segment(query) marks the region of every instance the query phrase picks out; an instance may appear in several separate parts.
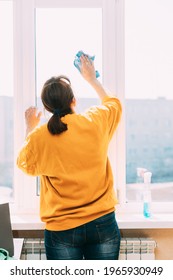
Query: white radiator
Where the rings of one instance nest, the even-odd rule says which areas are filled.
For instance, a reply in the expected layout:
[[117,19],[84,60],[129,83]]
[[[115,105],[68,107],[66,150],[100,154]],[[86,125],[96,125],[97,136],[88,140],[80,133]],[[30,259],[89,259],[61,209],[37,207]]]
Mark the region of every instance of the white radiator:
[[[155,258],[155,251],[156,243],[153,239],[147,238],[122,238],[121,240],[120,249],[119,260],[154,260]],[[24,242],[24,246],[23,244],[21,259],[26,260],[45,260],[46,258],[44,244],[44,239],[38,238],[35,238],[31,239],[25,239]]]
[[119,260],[155,260],[155,255],[156,241],[150,238],[122,238],[121,240],[120,249]]
[[24,240],[24,242],[22,250],[21,259],[24,260],[46,260],[46,257],[44,243],[44,239],[40,238],[28,238]]

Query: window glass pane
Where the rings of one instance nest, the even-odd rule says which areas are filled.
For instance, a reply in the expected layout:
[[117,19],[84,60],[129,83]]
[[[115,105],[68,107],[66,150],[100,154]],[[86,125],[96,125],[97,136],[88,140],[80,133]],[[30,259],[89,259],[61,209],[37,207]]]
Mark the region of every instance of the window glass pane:
[[14,141],[13,132],[13,14],[12,1],[0,1],[0,36],[1,40],[0,47],[0,126],[1,130],[0,145],[0,200],[12,198],[13,188],[13,139]]
[[125,0],[125,71],[126,79],[125,83],[126,93],[126,159],[127,201],[135,200],[139,200],[142,186],[138,183],[143,179],[137,175],[137,168],[143,168],[152,172],[152,197],[154,201],[173,201],[173,119],[172,115],[173,105],[173,84],[172,80],[173,66],[173,19],[172,15],[173,7],[173,2],[169,0]]
[[76,54],[80,49],[91,55],[95,55],[95,67],[98,69],[101,77],[102,65],[102,8],[62,8],[50,9],[40,8],[36,10],[36,69],[37,77],[36,81],[37,87],[37,97],[39,98],[42,87],[45,81],[52,76],[60,75],[63,74],[69,77],[71,81],[75,96],[78,102],[77,110],[81,111],[85,108],[98,102],[97,95],[85,81],[80,76],[78,70],[74,67],[73,62]]
[[[42,108],[40,97],[41,90],[46,80],[53,76],[57,76],[62,74],[68,76],[70,79],[77,102],[76,112],[79,113],[83,111],[91,105],[95,105],[101,103],[94,91],[80,75],[80,74],[73,64],[76,53],[81,50],[91,55],[95,55],[95,64],[96,70],[98,70],[100,74],[100,81],[102,76],[102,8],[57,8],[53,9],[39,8],[36,11],[36,89],[37,105],[41,110]],[[43,123],[49,117],[43,110]],[[36,191],[39,195],[39,190]]]

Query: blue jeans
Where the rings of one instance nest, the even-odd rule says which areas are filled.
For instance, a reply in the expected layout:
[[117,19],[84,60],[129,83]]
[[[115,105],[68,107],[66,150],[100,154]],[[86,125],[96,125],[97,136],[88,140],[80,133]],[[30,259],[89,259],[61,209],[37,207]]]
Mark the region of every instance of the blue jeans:
[[45,230],[45,241],[46,255],[48,260],[80,260],[84,259],[89,260],[117,260],[119,255],[120,241],[120,232],[116,221],[114,212],[103,216],[88,223],[78,227],[72,229],[60,231],[55,231]]

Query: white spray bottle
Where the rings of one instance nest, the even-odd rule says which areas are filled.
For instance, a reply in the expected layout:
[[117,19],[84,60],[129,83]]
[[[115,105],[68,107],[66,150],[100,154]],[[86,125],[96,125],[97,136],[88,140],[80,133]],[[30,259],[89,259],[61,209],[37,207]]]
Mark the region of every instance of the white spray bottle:
[[144,217],[148,218],[151,217],[151,203],[152,199],[151,194],[151,181],[152,173],[147,171],[147,172],[144,173],[144,182],[143,199],[143,213]]

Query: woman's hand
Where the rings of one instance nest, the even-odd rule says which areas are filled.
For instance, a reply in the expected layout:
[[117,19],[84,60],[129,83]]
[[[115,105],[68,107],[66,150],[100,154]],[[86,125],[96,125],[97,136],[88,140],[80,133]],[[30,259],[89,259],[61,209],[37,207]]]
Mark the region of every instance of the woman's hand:
[[96,77],[94,64],[92,60],[87,57],[86,55],[82,55],[80,58],[81,64],[80,68],[81,74],[86,81],[90,83],[94,83],[92,82],[96,81]]
[[25,116],[26,130],[26,134],[28,134],[30,132],[39,124],[41,115],[42,115],[42,112],[37,112],[37,108],[35,107],[29,107],[25,112]]
[[81,68],[80,66],[81,74],[86,81],[92,86],[98,95],[101,100],[108,96],[107,92],[102,85],[98,80],[96,77],[94,64],[92,60],[89,59],[86,55],[82,55],[80,58],[81,62]]

